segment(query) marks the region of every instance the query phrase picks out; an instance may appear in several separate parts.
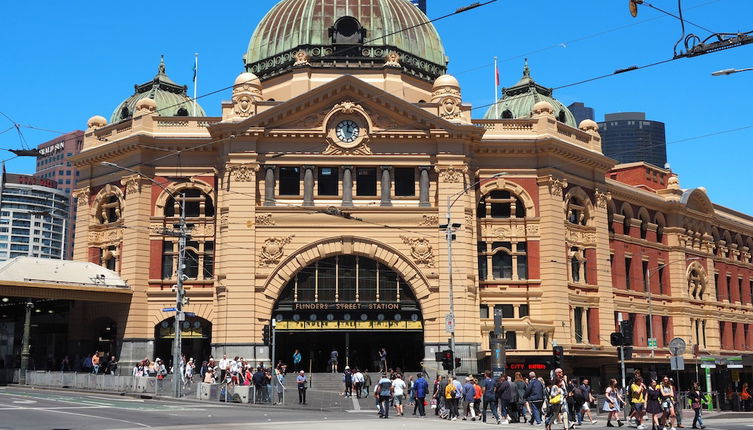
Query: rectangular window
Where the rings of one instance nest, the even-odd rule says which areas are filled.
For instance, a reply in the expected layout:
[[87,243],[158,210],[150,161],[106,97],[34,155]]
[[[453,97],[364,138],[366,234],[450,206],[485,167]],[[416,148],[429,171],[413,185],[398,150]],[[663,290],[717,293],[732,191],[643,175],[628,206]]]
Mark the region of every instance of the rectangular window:
[[517,256],[516,254],[517,275],[519,280],[523,280],[527,279],[527,246],[526,242],[520,242],[516,244],[516,248]]
[[[661,326],[663,341],[663,345],[669,345],[672,338],[672,334],[669,328],[670,320],[670,316],[662,316],[661,321]],[[654,335],[656,338],[656,334],[654,331]],[[704,342],[705,345],[705,339]]]
[[512,257],[509,251],[511,248],[511,242],[493,242],[492,247],[495,252],[492,258],[492,270],[494,279],[512,279]]
[[719,283],[719,276],[717,272],[714,276],[714,281],[716,298],[717,300],[721,300],[720,296]]
[[298,274],[296,279],[297,285],[297,300],[300,302],[314,302],[315,284],[316,280],[315,267],[310,266],[301,270]]
[[338,168],[330,167],[320,167],[318,170],[318,195],[323,196],[335,196],[339,195],[339,191],[338,187],[339,183],[339,176]]
[[649,262],[644,260],[643,262],[642,260],[642,272],[643,284],[644,292],[648,292],[650,287],[649,282],[649,277],[648,268]]
[[279,172],[279,194],[282,196],[296,196],[300,195],[300,167],[280,167]]
[[351,255],[343,255],[338,256],[339,268],[338,276],[339,298],[340,301],[349,302],[355,301],[356,283],[355,263],[356,257]]
[[316,264],[318,272],[317,287],[317,302],[335,302],[336,282],[336,259],[333,257],[318,261]]
[[514,313],[514,308],[512,304],[502,304],[500,305],[495,305],[495,311],[497,310],[501,310],[503,319],[513,319],[515,318]]
[[658,277],[659,287],[660,293],[665,294],[664,287],[664,271],[665,267],[664,265],[660,265],[658,269],[657,275]]
[[395,196],[416,196],[415,177],[415,168],[394,168],[395,180]]
[[527,317],[529,314],[529,305],[527,304],[523,304],[519,306],[519,318]]
[[[751,303],[753,306],[753,279],[752,279],[750,280],[749,281],[749,287],[750,291]],[[751,349],[753,349],[753,345],[751,345]]]
[[379,263],[379,302],[397,302],[397,297],[398,283],[397,274],[387,266]]
[[356,176],[356,196],[377,196],[377,173],[376,168],[358,168]]
[[573,312],[574,325],[575,343],[583,343],[583,307],[576,307]]
[[358,261],[359,266],[358,269],[358,281],[359,301],[364,302],[372,302],[376,301],[376,271],[377,269],[375,261],[363,258],[359,258]]
[[625,285],[627,290],[631,290],[631,272],[632,260],[630,257],[626,257],[625,260]]
[[208,241],[204,243],[203,270],[203,277],[205,280],[209,280],[213,278],[214,254],[214,241]]
[[733,302],[732,291],[732,280],[730,275],[726,275],[726,286],[728,297],[729,302],[731,303]]
[[162,279],[171,279],[173,276],[173,270],[174,248],[174,242],[165,241],[163,244],[162,271]]
[[485,318],[489,318],[489,306],[487,305],[480,305],[480,318],[484,319]]
[[743,280],[742,278],[738,278],[738,281],[739,303],[743,304]]
[[506,334],[506,349],[510,350],[514,350],[517,349],[517,339],[516,332],[514,331],[507,331]]
[[[479,280],[487,280],[487,254],[486,256],[487,248],[487,244],[484,242],[477,242],[478,264],[478,272]],[[753,281],[751,281],[751,285],[753,286]]]

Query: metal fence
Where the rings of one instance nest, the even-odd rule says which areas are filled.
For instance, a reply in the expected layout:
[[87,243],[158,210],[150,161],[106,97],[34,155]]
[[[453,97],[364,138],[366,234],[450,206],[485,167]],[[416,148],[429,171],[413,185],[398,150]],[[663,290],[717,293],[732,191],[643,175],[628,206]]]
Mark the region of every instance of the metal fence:
[[[26,385],[33,386],[55,388],[68,388],[81,390],[139,394],[154,396],[173,396],[173,390],[172,375],[168,375],[164,378],[127,376],[70,372],[28,371],[26,375]],[[273,384],[256,388],[252,385],[223,384],[216,383],[212,384],[199,382],[197,377],[192,380],[182,380],[181,397],[196,398],[201,400],[260,404],[284,404],[286,387],[275,378],[271,379]],[[8,369],[2,376],[9,383],[18,383],[19,370]]]

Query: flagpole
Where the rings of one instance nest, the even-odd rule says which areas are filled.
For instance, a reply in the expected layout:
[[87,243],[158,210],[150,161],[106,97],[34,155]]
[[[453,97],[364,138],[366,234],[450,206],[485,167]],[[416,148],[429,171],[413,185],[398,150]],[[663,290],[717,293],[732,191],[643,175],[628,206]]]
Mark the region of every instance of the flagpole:
[[195,118],[197,111],[197,88],[198,66],[198,53],[195,53],[195,58],[193,86],[193,115]]
[[498,60],[496,56],[494,58],[495,84],[494,91],[494,100],[493,98],[495,109],[495,119],[499,119],[498,104],[498,100],[499,78],[499,73],[497,61]]

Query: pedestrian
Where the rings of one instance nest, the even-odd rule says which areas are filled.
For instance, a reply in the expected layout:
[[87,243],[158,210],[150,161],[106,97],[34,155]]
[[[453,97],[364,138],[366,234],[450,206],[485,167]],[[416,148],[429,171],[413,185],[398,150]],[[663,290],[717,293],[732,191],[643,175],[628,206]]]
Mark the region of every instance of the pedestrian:
[[334,347],[330,354],[330,357],[329,361],[331,368],[331,373],[338,373],[338,360],[339,354],[338,352]]
[[580,388],[584,396],[585,400],[578,412],[578,422],[580,426],[584,417],[587,416],[590,421],[592,425],[598,423],[593,417],[590,410],[590,404],[595,401],[590,384],[589,378],[584,378],[581,383]]
[[403,404],[405,397],[405,393],[407,386],[405,382],[402,378],[402,375],[398,373],[395,378],[391,383],[392,389],[392,393],[394,405],[398,416],[404,416],[404,408]]
[[606,398],[604,403],[603,410],[608,413],[607,422],[606,427],[615,427],[612,423],[612,419],[617,419],[618,428],[624,425],[619,418],[619,413],[621,410],[621,404],[625,403],[619,392],[616,379],[612,378],[610,381],[605,393]]
[[301,362],[302,358],[301,354],[298,349],[295,349],[293,355],[293,363],[295,372],[299,372],[300,370]]
[[663,418],[665,427],[671,427],[671,430],[675,430],[677,421],[676,418],[676,411],[674,405],[674,400],[675,396],[673,387],[668,376],[665,376],[660,387],[662,402],[661,404],[663,412]]
[[462,419],[466,421],[469,416],[471,417],[471,421],[475,421],[475,413],[473,405],[474,405],[475,389],[471,381],[471,377],[466,377],[465,382],[462,389],[463,394],[462,399],[464,403],[464,415]]
[[511,384],[505,374],[502,374],[499,378],[497,383],[495,386],[495,396],[501,410],[501,420],[502,424],[509,424],[510,420],[508,417],[511,413],[512,405],[511,399],[512,393]]
[[442,408],[448,409],[448,406],[445,401],[445,391],[447,384],[447,379],[442,375],[438,374],[434,382],[433,393],[433,398],[436,403],[435,408],[435,415],[439,416]]
[[285,388],[283,383],[285,375],[283,369],[275,369],[275,384],[277,395],[277,402],[274,404],[283,404],[284,398],[284,392]]
[[740,398],[742,402],[741,409],[744,411],[750,411],[751,407],[751,403],[753,399],[753,393],[750,388],[748,382],[744,382],[741,387]]
[[382,372],[386,372],[387,370],[387,353],[385,348],[381,348],[378,353],[378,355],[380,366],[380,371]]
[[370,374],[368,373],[368,369],[365,369],[363,374],[363,378],[364,396],[367,397],[372,386],[372,380]]
[[425,406],[425,399],[429,389],[428,382],[424,377],[422,373],[418,373],[414,384],[413,391],[415,403],[418,407],[418,412],[420,417],[426,417]]
[[254,386],[254,403],[263,403],[265,395],[265,375],[261,366],[258,366],[255,372],[252,377],[252,382]]
[[456,378],[453,376],[449,376],[449,380],[445,388],[444,394],[445,402],[447,406],[448,410],[448,418],[452,421],[456,421],[458,414],[457,400],[456,395],[458,391],[457,382]]
[[657,380],[652,379],[646,391],[646,412],[652,416],[652,430],[659,430],[662,426],[660,422],[663,412],[661,405],[662,401],[661,396],[661,391],[657,385]]
[[117,359],[116,359],[115,355],[111,355],[109,360],[108,362],[106,374],[115,375],[117,371],[118,363]]
[[495,419],[497,424],[501,423],[497,409],[498,405],[495,393],[495,383],[491,376],[491,372],[488,370],[484,372],[484,378],[481,382],[483,404],[482,409],[482,420],[484,423],[487,421],[486,416],[487,408],[491,409],[492,414]]
[[515,396],[514,396],[517,415],[515,422],[519,423],[522,422],[526,422],[525,405],[525,394],[527,385],[522,376],[521,372],[515,372],[514,377],[514,386],[512,387],[515,392]]
[[536,376],[535,372],[529,372],[529,383],[524,394],[525,399],[529,404],[531,408],[531,413],[532,417],[531,424],[541,425],[542,423],[541,413],[545,396],[545,388],[541,381]]
[[222,359],[219,362],[217,367],[219,368],[219,379],[220,381],[224,381],[226,379],[226,375],[229,363],[229,361],[226,355],[223,355]]
[[92,373],[97,374],[99,373],[100,367],[100,360],[99,353],[100,352],[96,351],[95,352],[91,357],[92,371]]
[[296,378],[297,390],[298,388],[299,404],[306,405],[306,399],[307,379],[303,370],[300,370],[298,375]]
[[694,417],[692,427],[694,429],[704,429],[705,425],[703,424],[702,415],[702,406],[706,403],[705,398],[699,387],[698,382],[693,382],[692,389],[688,393],[688,397],[691,402],[691,407],[694,412]]
[[551,430],[552,423],[558,419],[562,412],[562,404],[564,400],[564,391],[561,386],[563,381],[559,376],[555,376],[554,380],[551,383],[547,390],[548,402],[548,407],[546,415],[545,424],[547,430]]
[[633,413],[631,415],[634,417],[636,426],[638,430],[643,430],[646,428],[643,424],[643,418],[645,414],[646,392],[646,386],[644,385],[642,377],[638,376],[634,380],[630,387],[630,401]]
[[343,374],[342,381],[344,384],[344,390],[343,397],[352,397],[353,375],[351,371],[349,366],[345,366],[344,372]]
[[474,391],[475,391],[474,396],[474,401],[473,405],[476,415],[481,415],[481,400],[483,395],[483,391],[476,378],[473,376],[472,380]]
[[379,403],[379,418],[389,418],[390,401],[392,400],[393,392],[393,387],[392,382],[387,377],[386,373],[383,373],[381,378],[378,382],[375,391],[375,395],[378,399]]
[[363,374],[360,370],[356,368],[353,377],[353,383],[356,393],[357,398],[361,399],[365,379]]

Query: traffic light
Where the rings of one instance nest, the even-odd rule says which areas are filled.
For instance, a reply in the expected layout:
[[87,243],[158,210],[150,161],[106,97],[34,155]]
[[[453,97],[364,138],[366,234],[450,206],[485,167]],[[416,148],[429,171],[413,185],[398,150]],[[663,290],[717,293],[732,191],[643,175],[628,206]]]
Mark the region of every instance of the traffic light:
[[562,346],[554,346],[552,352],[553,356],[552,361],[552,365],[554,368],[558,368],[562,367],[563,358],[564,352],[564,350]]
[[453,369],[453,354],[452,350],[444,350],[441,352],[442,356],[442,368],[445,370],[449,371]]
[[462,362],[460,357],[455,357],[454,367],[457,368],[461,367]]
[[633,345],[633,326],[632,321],[626,320],[620,322],[620,326],[621,332],[623,336],[623,345],[628,346]]
[[[631,346],[621,346],[617,348],[617,355],[618,359],[622,359],[627,360],[625,361],[632,360],[633,347]],[[624,350],[624,358],[622,355],[620,350]]]
[[616,347],[621,346],[622,346],[624,342],[624,338],[621,332],[612,332],[610,336],[610,341],[611,345]]
[[268,345],[272,342],[270,342],[271,338],[271,328],[269,324],[267,324],[263,326],[263,332],[262,336],[264,345]]

